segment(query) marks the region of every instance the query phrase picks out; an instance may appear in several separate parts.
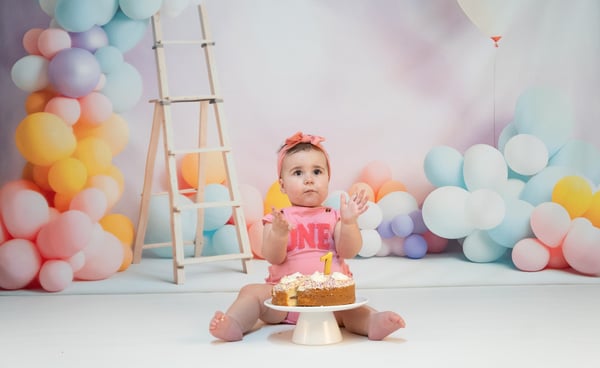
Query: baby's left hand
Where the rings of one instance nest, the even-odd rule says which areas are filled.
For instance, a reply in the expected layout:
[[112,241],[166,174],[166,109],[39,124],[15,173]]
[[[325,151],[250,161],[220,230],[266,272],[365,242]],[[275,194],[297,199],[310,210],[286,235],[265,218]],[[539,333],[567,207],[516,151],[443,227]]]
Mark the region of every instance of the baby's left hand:
[[344,193],[341,194],[340,203],[340,214],[342,223],[347,224],[355,224],[359,216],[363,213],[368,209],[368,203],[367,205],[368,198],[364,189],[361,190],[361,191],[352,195],[350,199],[348,199],[346,194]]

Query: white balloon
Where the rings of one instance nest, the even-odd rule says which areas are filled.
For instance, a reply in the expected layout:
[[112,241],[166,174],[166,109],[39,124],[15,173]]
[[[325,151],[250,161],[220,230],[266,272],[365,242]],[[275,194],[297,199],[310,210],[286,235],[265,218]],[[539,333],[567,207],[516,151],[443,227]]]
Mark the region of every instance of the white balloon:
[[495,191],[488,189],[480,189],[470,193],[466,201],[466,213],[468,218],[475,228],[481,230],[486,230],[494,228],[501,223],[505,215],[505,203],[503,198]]
[[362,238],[362,246],[358,254],[359,256],[364,257],[372,257],[376,255],[380,250],[382,246],[382,240],[379,234],[376,230],[372,229],[363,229],[365,230],[360,230]]
[[425,199],[422,208],[422,212],[424,223],[431,232],[443,238],[450,239],[457,239],[465,237],[473,231],[474,227],[468,219],[466,213],[466,202],[470,193],[463,188],[451,186],[437,188],[428,195]]
[[414,196],[407,192],[395,191],[397,192],[391,192],[387,194],[378,201],[377,204],[380,208],[382,212],[382,221],[389,221],[398,214],[408,214],[418,209],[418,204]]
[[457,0],[461,8],[475,26],[481,30],[485,35],[491,38],[504,36],[512,20],[514,20],[517,11],[523,4],[515,0]]
[[475,144],[466,150],[464,154],[463,174],[467,188],[472,191],[478,189],[488,189],[501,190],[506,183],[508,176],[508,169],[505,159],[501,152],[494,147],[486,144]]
[[375,229],[379,226],[382,221],[383,215],[380,207],[374,202],[367,201],[368,209],[358,217],[357,222],[360,229]]
[[549,157],[548,150],[543,141],[535,136],[530,134],[518,134],[508,140],[503,150],[505,159],[509,167],[518,174],[527,175],[533,175],[539,172],[547,166]]

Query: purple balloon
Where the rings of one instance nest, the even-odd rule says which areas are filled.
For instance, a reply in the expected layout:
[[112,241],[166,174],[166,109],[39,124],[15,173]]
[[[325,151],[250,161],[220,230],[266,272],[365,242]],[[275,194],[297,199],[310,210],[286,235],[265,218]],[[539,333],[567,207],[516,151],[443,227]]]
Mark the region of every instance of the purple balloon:
[[427,243],[423,236],[418,234],[412,234],[405,238],[404,243],[404,252],[407,257],[413,259],[419,259],[425,256],[427,252]]
[[97,86],[100,79],[101,71],[99,64],[93,54],[86,50],[79,48],[71,48],[62,50],[56,54],[49,63],[48,70],[48,75],[50,83],[58,92],[67,97],[76,98],[82,97],[93,91]]
[[82,32],[70,32],[69,34],[71,38],[72,43],[72,47],[81,48],[94,53],[97,49],[108,45],[108,37],[106,33],[102,27],[96,25],[90,29],[86,31]]
[[404,238],[411,234],[413,232],[414,226],[412,219],[409,215],[397,215],[391,219],[391,228],[393,232],[396,236]]
[[414,226],[413,233],[422,234],[423,234],[429,230],[424,222],[422,214],[422,210],[419,209],[412,212],[409,215],[413,222]]
[[377,228],[377,231],[381,237],[381,238],[386,239],[387,239],[391,238],[395,236],[394,232],[392,230],[390,221],[385,221],[385,220],[381,222]]

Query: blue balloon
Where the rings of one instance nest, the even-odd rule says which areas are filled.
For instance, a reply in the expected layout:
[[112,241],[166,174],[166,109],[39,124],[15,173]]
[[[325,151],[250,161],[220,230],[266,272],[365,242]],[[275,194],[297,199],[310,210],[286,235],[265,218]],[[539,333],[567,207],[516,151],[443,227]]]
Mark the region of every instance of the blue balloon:
[[413,259],[418,259],[422,258],[426,255],[427,251],[427,243],[423,236],[419,234],[410,234],[404,241],[403,247],[406,257]]
[[549,159],[548,166],[566,166],[574,169],[585,177],[591,180],[597,185],[600,181],[600,167],[598,163],[600,159],[600,151],[593,145],[587,142],[577,139],[573,139],[568,142],[562,147]]
[[101,92],[111,101],[114,113],[121,113],[130,110],[137,104],[141,97],[143,84],[141,75],[136,68],[127,62],[123,62],[120,68],[106,75],[106,83]]
[[[211,207],[204,209],[204,231],[212,231],[224,226],[231,217],[233,210],[231,206],[221,206],[219,207]],[[204,191],[204,202],[225,202],[230,200],[229,190],[222,184],[211,183],[205,186]]]
[[108,45],[97,49],[94,54],[104,74],[109,74],[120,69],[124,61],[123,53],[117,48],[113,46]]
[[565,176],[577,175],[577,171],[573,168],[562,166],[548,166],[541,171],[530,178],[525,184],[520,194],[519,199],[523,200],[535,206],[545,202],[548,202],[552,201],[552,194],[554,187],[559,180]]
[[240,253],[239,242],[238,243],[237,233],[234,225],[226,224],[220,228],[215,231],[212,237],[212,249],[216,255],[233,254]]
[[124,53],[130,50],[140,42],[144,36],[149,23],[147,19],[143,20],[135,20],[128,17],[121,11],[119,10],[109,22],[103,26],[104,30],[108,36],[109,44],[115,46]]
[[431,149],[427,154],[424,161],[424,168],[425,174],[430,183],[437,187],[450,186],[455,186],[463,188],[467,188],[464,181],[463,170],[464,157],[461,153],[452,147],[444,146],[438,146]]
[[524,238],[533,237],[534,235],[530,224],[530,220],[534,207],[534,206],[524,200],[505,198],[505,215],[503,221],[497,226],[487,231],[487,235],[496,243],[507,248],[513,248],[518,241]]

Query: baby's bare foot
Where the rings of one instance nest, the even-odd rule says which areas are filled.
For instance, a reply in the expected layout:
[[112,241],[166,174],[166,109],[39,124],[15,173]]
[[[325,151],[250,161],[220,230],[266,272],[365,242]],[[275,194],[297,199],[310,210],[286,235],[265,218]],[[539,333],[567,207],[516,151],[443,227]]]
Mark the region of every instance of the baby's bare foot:
[[233,319],[222,312],[221,311],[217,311],[211,321],[210,320],[209,329],[210,333],[215,337],[230,342],[242,340],[243,336],[243,333],[238,323]]
[[401,328],[405,328],[405,322],[401,316],[391,311],[382,312],[374,313],[370,318],[368,332],[368,338],[371,340],[381,340],[386,337],[393,332]]

